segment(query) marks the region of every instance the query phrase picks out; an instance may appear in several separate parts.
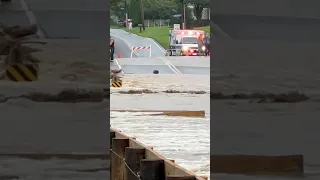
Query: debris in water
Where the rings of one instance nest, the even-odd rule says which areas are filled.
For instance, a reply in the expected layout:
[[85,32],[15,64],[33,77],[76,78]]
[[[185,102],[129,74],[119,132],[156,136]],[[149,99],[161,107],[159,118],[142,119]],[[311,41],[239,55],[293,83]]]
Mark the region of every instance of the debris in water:
[[8,100],[17,99],[27,99],[36,102],[53,102],[70,103],[91,102],[101,102],[105,99],[109,99],[110,97],[109,93],[108,91],[98,90],[93,90],[73,89],[65,89],[56,94],[45,93],[39,92],[33,92],[24,94],[17,96],[9,96],[1,95],[0,98],[0,103],[4,103],[8,101]]
[[213,100],[243,100],[248,99],[250,103],[293,103],[302,102],[307,100],[311,98],[306,95],[298,92],[299,91],[293,91],[295,92],[281,93],[277,94],[273,93],[252,93],[248,94],[242,93],[238,93],[227,95],[226,95],[221,92],[210,93],[210,99]]

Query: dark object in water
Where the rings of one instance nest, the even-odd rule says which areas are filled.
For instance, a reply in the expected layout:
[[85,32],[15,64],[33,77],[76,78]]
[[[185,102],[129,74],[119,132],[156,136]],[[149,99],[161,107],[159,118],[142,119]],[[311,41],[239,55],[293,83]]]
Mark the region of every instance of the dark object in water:
[[36,102],[50,102],[71,103],[92,102],[102,102],[105,98],[109,98],[110,96],[106,93],[108,92],[100,91],[86,90],[70,89],[67,89],[63,90],[57,94],[53,94],[38,92],[33,92],[26,94],[25,94],[18,96],[12,96],[4,97],[4,96],[0,98],[0,103],[3,103],[8,101],[9,100],[14,99],[18,99],[22,98],[30,100]]
[[153,73],[154,74],[159,74],[159,71],[158,70],[154,70]]
[[242,93],[238,93],[227,95],[224,94],[220,92],[216,93],[210,93],[210,99],[215,100],[241,100],[248,99],[250,103],[293,103],[302,102],[307,100],[310,99],[309,97],[304,94],[294,91],[295,92],[290,92],[277,94],[271,93],[254,93],[248,94]]

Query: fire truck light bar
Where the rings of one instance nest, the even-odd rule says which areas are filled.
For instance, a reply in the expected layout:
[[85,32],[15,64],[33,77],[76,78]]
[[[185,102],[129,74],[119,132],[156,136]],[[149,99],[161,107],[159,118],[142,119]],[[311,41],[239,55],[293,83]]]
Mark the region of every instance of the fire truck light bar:
[[187,31],[189,30],[181,30],[176,32],[178,33],[176,34],[183,35],[195,35],[200,36],[198,35],[203,34],[198,31],[192,30]]

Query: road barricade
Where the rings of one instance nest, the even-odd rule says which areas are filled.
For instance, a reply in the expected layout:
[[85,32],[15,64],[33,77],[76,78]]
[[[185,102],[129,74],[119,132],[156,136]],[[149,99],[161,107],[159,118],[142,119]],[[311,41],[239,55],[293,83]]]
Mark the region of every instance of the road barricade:
[[131,53],[130,57],[132,58],[133,57],[133,53],[137,51],[138,50],[149,50],[149,57],[151,57],[152,51],[151,44],[148,46],[132,46],[131,49]]

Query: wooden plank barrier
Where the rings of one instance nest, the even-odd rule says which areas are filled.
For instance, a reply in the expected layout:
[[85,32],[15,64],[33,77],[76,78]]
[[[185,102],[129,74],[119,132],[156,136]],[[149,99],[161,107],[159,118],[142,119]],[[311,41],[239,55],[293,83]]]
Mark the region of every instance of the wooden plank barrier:
[[174,116],[191,117],[205,117],[205,111],[203,110],[197,110],[199,111],[192,110],[194,111],[188,110],[131,110],[127,109],[129,110],[111,110],[109,111],[120,112],[137,112],[154,113],[152,114],[147,114],[150,116],[164,115],[165,116]]
[[172,180],[205,180],[206,178],[196,176],[193,172],[187,170],[174,163],[174,161],[167,159],[149,147],[144,145],[139,142],[134,138],[129,137],[118,130],[110,128],[110,143],[111,165],[111,180],[138,180],[136,179],[151,180],[157,179],[162,180],[163,179]]
[[211,155],[210,158],[211,165],[210,166],[210,172],[213,173],[244,174],[265,175],[303,175],[304,171],[303,160],[303,155],[293,155],[273,156],[251,155]]

